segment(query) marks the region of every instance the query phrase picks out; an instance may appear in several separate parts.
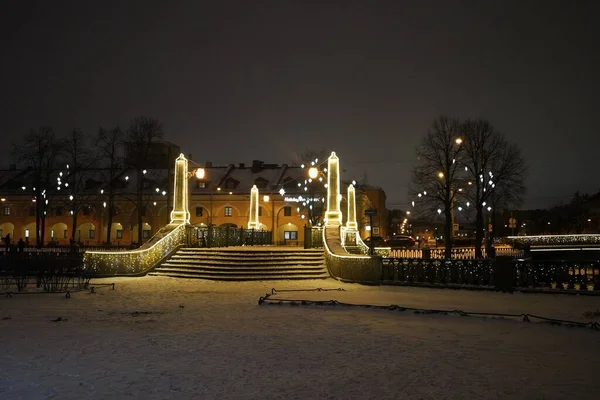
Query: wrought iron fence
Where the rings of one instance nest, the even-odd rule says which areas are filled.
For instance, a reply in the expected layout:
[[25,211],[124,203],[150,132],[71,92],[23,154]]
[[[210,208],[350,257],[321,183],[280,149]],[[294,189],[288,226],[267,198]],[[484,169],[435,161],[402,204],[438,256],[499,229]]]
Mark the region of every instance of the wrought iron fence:
[[273,243],[272,231],[248,229],[231,227],[193,227],[191,233],[191,239],[188,243],[188,245],[203,247],[217,247],[240,246],[269,245]]
[[323,227],[312,227],[304,226],[304,248],[324,248],[323,239]]
[[[376,248],[376,252],[384,257],[401,258],[422,258],[445,259],[445,249],[442,248],[402,249]],[[499,247],[494,249],[494,254],[487,254],[486,249],[482,248],[482,254],[483,258],[493,258],[497,256],[508,256],[516,258],[521,258],[525,255],[524,251],[519,249]],[[451,258],[461,260],[470,260],[475,259],[475,247],[466,247],[464,248],[452,248],[451,253]]]
[[89,278],[85,275],[83,267],[83,254],[74,252],[13,252],[0,257],[0,286],[4,292],[15,286],[18,292],[25,290],[26,286],[35,281],[37,287],[47,292],[56,292],[65,291],[68,287],[75,288],[81,288],[89,283]]
[[382,283],[429,284],[443,286],[452,286],[459,285],[504,288],[536,288],[591,291],[600,289],[600,262],[543,261],[537,260],[500,259],[464,260],[412,259],[387,257],[382,259]]

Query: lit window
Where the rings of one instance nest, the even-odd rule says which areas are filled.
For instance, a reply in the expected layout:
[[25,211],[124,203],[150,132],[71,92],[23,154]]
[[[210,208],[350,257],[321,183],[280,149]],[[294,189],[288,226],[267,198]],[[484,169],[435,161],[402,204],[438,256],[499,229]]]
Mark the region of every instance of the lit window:
[[232,215],[232,207],[230,206],[226,206],[224,210],[224,215],[228,217],[231,217]]
[[91,239],[94,239],[95,237],[95,230],[91,229],[90,229],[88,233],[88,237]]
[[284,216],[291,216],[292,214],[292,210],[290,206],[286,206],[285,208],[284,206]]
[[206,182],[201,181],[197,181],[197,188],[200,188],[201,189],[206,187]]
[[201,207],[196,207],[196,217],[202,217],[203,215],[203,208]]
[[67,237],[67,230],[63,230],[63,238],[66,239]]
[[143,239],[147,239],[151,237],[151,230],[143,230],[142,233],[142,237]]
[[30,237],[30,231],[29,229],[25,229],[25,237],[28,238]]
[[123,237],[123,230],[117,230],[116,233],[116,238],[118,239],[122,239]]
[[297,231],[285,231],[284,234],[284,239],[287,240],[297,240]]
[[3,214],[5,216],[9,216],[10,214],[10,207],[4,207]]

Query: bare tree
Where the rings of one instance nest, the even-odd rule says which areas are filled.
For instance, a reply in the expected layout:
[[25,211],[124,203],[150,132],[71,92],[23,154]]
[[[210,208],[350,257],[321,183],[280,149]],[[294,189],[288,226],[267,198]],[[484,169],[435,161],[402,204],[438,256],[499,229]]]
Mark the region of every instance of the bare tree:
[[135,203],[137,214],[137,224],[138,242],[141,242],[143,230],[143,217],[145,214],[148,200],[144,195],[145,184],[146,180],[145,177],[146,171],[151,162],[150,158],[152,145],[163,138],[163,132],[161,123],[157,119],[141,116],[133,119],[130,124],[125,141],[127,150],[126,162],[134,169],[136,178],[136,183]]
[[302,153],[296,154],[292,164],[295,166],[308,165],[316,159],[318,164],[326,163],[327,159],[330,154],[326,149],[317,150],[311,149],[305,149]]
[[[522,205],[524,196],[526,192],[526,188],[524,183],[527,171],[526,164],[519,147],[513,143],[508,143],[503,149],[502,154],[497,158],[498,162],[494,167],[496,179],[491,195],[491,209],[492,221],[496,221],[501,210],[510,210],[518,207]],[[493,222],[490,242],[495,237],[497,224]]]
[[451,258],[453,223],[453,208],[460,176],[461,162],[463,151],[460,123],[457,119],[452,119],[442,116],[435,120],[417,150],[417,163],[412,172],[412,180],[411,195],[415,202],[415,211],[418,216],[430,219],[435,216],[443,213],[444,223],[445,257]]
[[31,174],[31,179],[28,186],[24,186],[24,191],[29,191],[33,194],[36,205],[36,243],[37,247],[42,247],[44,243],[45,229],[45,223],[50,197],[54,190],[55,185],[52,181],[56,168],[56,163],[60,148],[52,128],[48,127],[43,127],[38,130],[31,130],[23,139],[20,143],[13,143],[13,150],[18,156],[18,160],[24,163],[25,168],[29,170]]
[[102,169],[102,177],[103,185],[101,190],[102,198],[107,200],[103,204],[107,211],[107,225],[106,244],[111,245],[111,234],[113,219],[115,212],[115,204],[117,179],[122,169],[122,158],[120,152],[124,139],[124,132],[118,127],[108,130],[100,127],[97,137],[98,155],[99,162]]
[[65,177],[60,181],[65,183],[64,190],[65,202],[68,206],[72,219],[71,240],[75,241],[75,236],[77,228],[77,221],[78,215],[82,208],[90,203],[91,195],[86,190],[86,182],[89,177],[90,169],[96,161],[88,147],[86,147],[86,137],[83,131],[74,128],[62,141],[63,151],[63,157],[66,164],[66,172]]
[[464,144],[464,163],[466,172],[468,176],[468,184],[464,189],[464,196],[471,201],[475,209],[475,258],[481,258],[483,241],[486,230],[484,213],[492,210],[492,195],[498,187],[498,196],[495,201],[500,203],[502,196],[509,202],[509,196],[519,196],[508,189],[513,185],[515,189],[522,188],[525,174],[525,164],[516,146],[510,145],[500,133],[494,130],[493,126],[486,120],[467,120],[461,127]]

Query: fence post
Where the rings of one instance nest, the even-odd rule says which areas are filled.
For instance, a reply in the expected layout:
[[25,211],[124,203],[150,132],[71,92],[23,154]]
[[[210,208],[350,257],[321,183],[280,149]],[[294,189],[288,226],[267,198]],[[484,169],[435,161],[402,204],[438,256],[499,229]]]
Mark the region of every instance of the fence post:
[[515,284],[515,266],[513,258],[509,256],[499,256],[492,260],[491,259],[493,271],[492,272],[495,288],[502,291],[513,292]]
[[208,248],[212,247],[213,237],[213,227],[211,224],[208,229],[206,241],[206,244]]
[[312,230],[309,226],[308,228],[305,224],[304,229],[304,248],[307,249],[312,248]]

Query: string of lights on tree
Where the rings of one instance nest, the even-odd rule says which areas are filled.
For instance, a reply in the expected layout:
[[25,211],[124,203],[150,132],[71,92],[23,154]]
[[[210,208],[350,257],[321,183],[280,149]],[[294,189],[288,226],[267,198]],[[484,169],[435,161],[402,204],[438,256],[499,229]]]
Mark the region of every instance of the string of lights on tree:
[[322,165],[318,165],[319,159],[317,158],[311,161],[300,165],[304,172],[304,182],[298,182],[298,185],[307,196],[298,196],[299,205],[296,210],[302,219],[306,219],[311,226],[320,226],[322,223],[323,209],[325,201],[325,195],[328,185],[324,178],[327,173],[327,168],[320,169]]
[[[470,210],[471,203],[468,198],[463,188],[459,187],[453,201],[454,209],[459,212]],[[492,171],[488,172],[489,179],[486,186],[483,187],[483,191],[486,192],[493,190],[496,186],[494,179],[494,175]],[[411,205],[414,210],[418,205],[418,201],[428,195],[428,190],[424,190],[416,194],[416,199],[412,198]],[[492,207],[484,200],[481,205],[489,212],[492,212]],[[459,182],[466,182],[469,187],[474,183],[470,180],[458,179]],[[444,176],[443,172],[438,172],[437,177],[444,180]],[[482,183],[484,182],[484,174],[480,172],[479,178]],[[443,211],[442,208],[437,208],[437,214],[441,215]],[[401,227],[406,227],[407,218],[405,218]],[[411,211],[407,211],[407,215],[411,215]],[[465,165],[465,171],[470,170]],[[453,163],[457,161],[454,159]]]
[[[167,191],[156,186],[155,190],[156,196],[161,195],[166,198],[167,192]],[[106,198],[102,198],[103,202],[102,204],[104,208],[106,208],[108,204],[107,203]],[[100,193],[101,196],[105,196],[105,189],[101,189],[99,193]],[[130,178],[127,174],[124,178],[125,182],[128,182]],[[143,176],[145,176],[148,172],[145,168],[142,172]],[[157,201],[155,200],[152,202],[153,206],[157,206]]]

